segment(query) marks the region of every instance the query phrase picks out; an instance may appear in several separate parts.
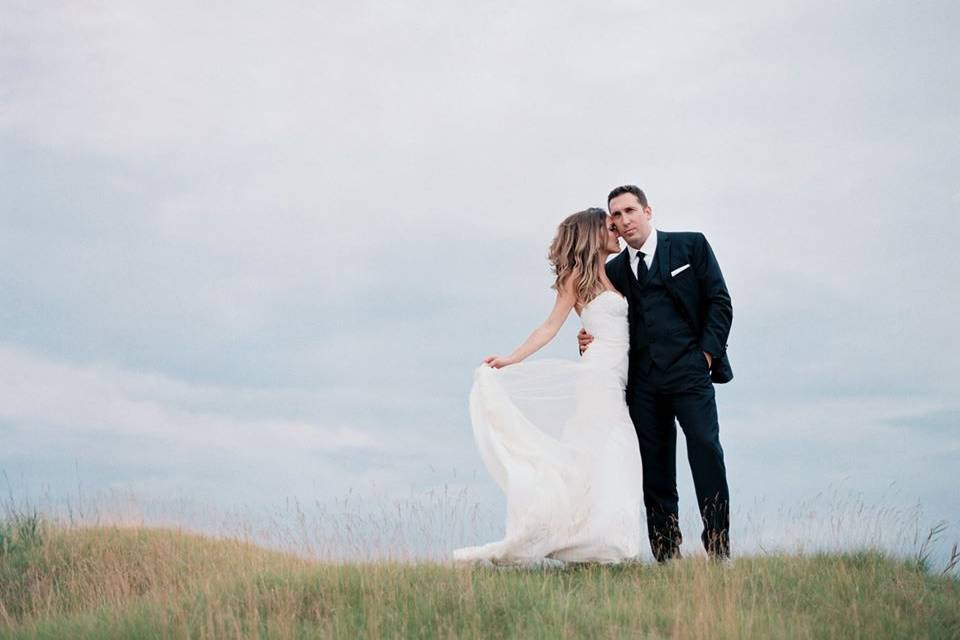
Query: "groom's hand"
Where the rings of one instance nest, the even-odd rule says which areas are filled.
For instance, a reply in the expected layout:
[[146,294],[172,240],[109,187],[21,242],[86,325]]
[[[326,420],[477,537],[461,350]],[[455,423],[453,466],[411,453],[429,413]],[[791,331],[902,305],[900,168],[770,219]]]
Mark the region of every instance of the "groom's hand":
[[703,353],[705,357],[708,367],[708,369],[712,369],[712,361],[713,359],[711,354],[707,352],[704,351]]
[[578,338],[579,348],[580,355],[583,355],[589,345],[593,340],[593,336],[585,331],[582,327],[578,334]]

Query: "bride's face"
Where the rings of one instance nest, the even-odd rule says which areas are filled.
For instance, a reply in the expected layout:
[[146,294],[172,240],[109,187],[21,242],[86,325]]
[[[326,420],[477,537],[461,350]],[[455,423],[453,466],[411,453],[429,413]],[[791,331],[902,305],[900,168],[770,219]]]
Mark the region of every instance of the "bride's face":
[[617,231],[611,218],[607,216],[605,223],[603,235],[603,241],[602,246],[604,251],[608,253],[617,253],[621,250],[620,248],[619,239],[620,235]]

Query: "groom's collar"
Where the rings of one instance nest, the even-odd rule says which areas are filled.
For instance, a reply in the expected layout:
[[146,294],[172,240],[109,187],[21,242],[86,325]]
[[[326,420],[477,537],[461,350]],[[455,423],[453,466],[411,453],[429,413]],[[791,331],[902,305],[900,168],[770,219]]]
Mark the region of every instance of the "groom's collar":
[[656,228],[652,228],[648,237],[640,249],[636,249],[629,245],[627,245],[631,264],[635,261],[638,251],[642,251],[648,257],[652,257],[656,251],[657,243],[657,232]]

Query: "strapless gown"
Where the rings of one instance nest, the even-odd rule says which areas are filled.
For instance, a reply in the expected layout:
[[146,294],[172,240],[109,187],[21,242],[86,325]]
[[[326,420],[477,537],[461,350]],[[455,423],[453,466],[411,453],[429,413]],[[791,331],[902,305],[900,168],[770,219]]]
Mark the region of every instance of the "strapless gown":
[[549,558],[571,562],[617,563],[638,556],[641,540],[642,471],[637,437],[625,402],[629,341],[626,300],[614,291],[605,291],[589,302],[580,313],[583,326],[595,338],[586,353],[577,361],[554,359],[530,360],[496,370],[484,364],[476,370],[469,403],[474,437],[485,466],[507,497],[506,530],[503,540],[453,550],[454,561],[490,560],[495,563],[526,563]]

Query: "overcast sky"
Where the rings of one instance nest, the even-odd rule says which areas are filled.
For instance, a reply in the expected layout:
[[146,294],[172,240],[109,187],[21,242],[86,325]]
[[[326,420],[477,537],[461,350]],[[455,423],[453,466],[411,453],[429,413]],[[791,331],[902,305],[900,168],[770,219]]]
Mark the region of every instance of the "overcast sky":
[[[659,229],[703,231],[718,256],[735,304],[730,353],[736,379],[718,390],[721,428],[741,549],[787,541],[801,517],[818,527],[850,501],[881,510],[922,509],[924,522],[946,519],[960,539],[960,383],[958,346],[960,213],[960,9],[953,3],[798,2],[642,3],[374,3],[0,2],[0,465],[15,495],[128,492],[144,511],[179,499],[220,509],[365,496],[358,509],[453,488],[481,507],[490,532],[502,525],[502,498],[475,451],[466,408],[473,369],[485,354],[510,352],[548,312],[553,301],[545,251],[558,222],[571,212],[603,204],[610,187],[635,182],[647,191]],[[554,342],[534,357],[576,357],[574,316]],[[695,506],[688,466],[681,452],[681,506],[688,517]],[[466,526],[456,543],[479,543],[480,530]]]

